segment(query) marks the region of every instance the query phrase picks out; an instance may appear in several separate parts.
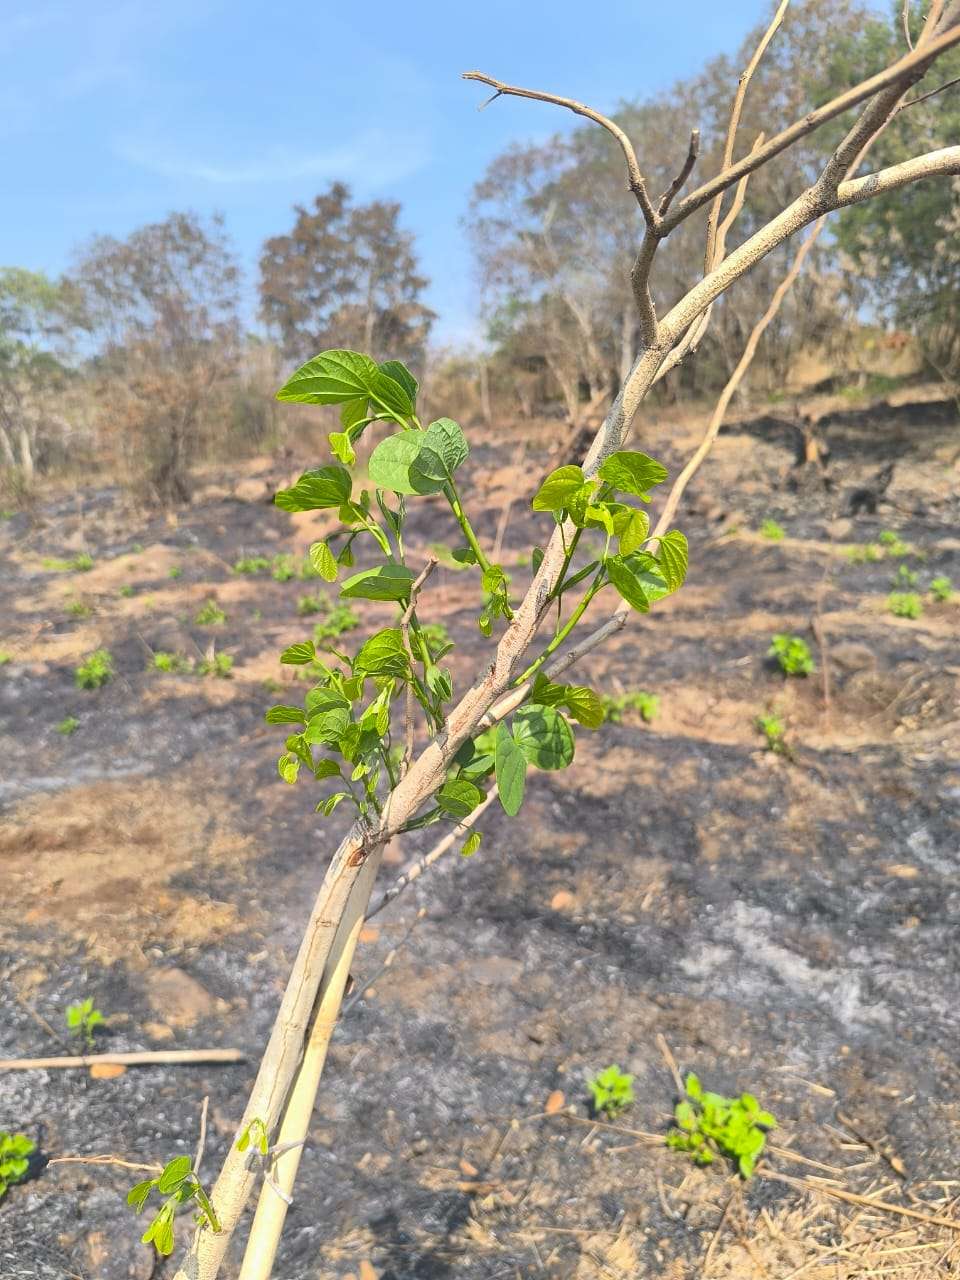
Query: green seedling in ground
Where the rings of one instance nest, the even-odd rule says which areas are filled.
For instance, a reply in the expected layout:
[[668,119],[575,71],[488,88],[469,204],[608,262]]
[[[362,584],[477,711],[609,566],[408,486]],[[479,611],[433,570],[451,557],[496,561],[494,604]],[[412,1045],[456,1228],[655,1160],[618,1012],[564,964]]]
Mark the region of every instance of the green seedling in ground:
[[896,588],[913,588],[917,586],[919,578],[918,573],[909,569],[905,564],[899,564],[897,573],[892,580],[892,586]]
[[856,545],[847,547],[844,554],[853,563],[873,563],[879,561],[883,558],[883,549],[874,543],[865,545]]
[[785,531],[781,525],[771,518],[767,518],[762,522],[760,530],[761,535],[765,538],[772,541],[781,541],[785,536]]
[[891,592],[887,599],[887,608],[890,613],[897,617],[915,620],[921,617],[923,610],[921,597],[916,592]]
[[779,633],[773,637],[768,655],[776,658],[783,673],[788,676],[807,676],[817,670],[809,647],[802,638],[788,633]]
[[94,559],[86,552],[79,554],[71,559],[46,558],[42,559],[42,567],[47,571],[66,572],[72,571],[83,572],[91,570],[94,564]]
[[661,699],[658,695],[646,691],[638,690],[615,696],[602,695],[601,700],[606,718],[612,723],[622,723],[625,711],[637,711],[645,723],[652,723],[659,713]]
[[197,666],[198,673],[202,676],[212,676],[218,678],[230,678],[234,661],[233,657],[224,653],[217,653],[201,659]]
[[275,557],[270,565],[271,575],[275,581],[284,582],[302,576],[294,556],[287,554],[283,554]]
[[79,688],[93,690],[101,687],[111,679],[114,673],[112,655],[106,649],[98,649],[88,656],[86,660],[74,670],[75,683]]
[[90,605],[80,600],[73,600],[68,603],[66,607],[67,613],[77,618],[86,618],[92,615],[94,609]]
[[191,1158],[185,1154],[170,1161],[159,1176],[136,1184],[127,1195],[127,1202],[140,1214],[154,1190],[165,1199],[141,1238],[143,1244],[152,1244],[159,1256],[169,1256],[175,1247],[174,1220],[178,1209],[192,1201],[196,1209],[195,1220],[198,1226],[219,1233],[220,1224],[215,1211],[192,1166]]
[[753,1094],[745,1093],[734,1099],[703,1090],[697,1077],[691,1073],[685,1080],[686,1098],[676,1104],[674,1115],[675,1128],[667,1136],[667,1146],[688,1153],[697,1165],[709,1165],[720,1155],[734,1161],[741,1176],[746,1179],[752,1175],[766,1143],[766,1131],[776,1126],[776,1120],[770,1112],[761,1109]]
[[421,623],[420,631],[434,661],[438,660],[453,648],[453,642],[445,623]]
[[81,722],[76,717],[68,716],[56,725],[56,732],[63,736],[71,736],[78,728]]
[[241,574],[255,574],[266,571],[270,568],[270,560],[262,556],[257,557],[248,557],[239,559],[233,566],[234,572]]
[[622,1073],[618,1065],[611,1065],[587,1082],[591,1094],[593,1109],[596,1115],[603,1115],[612,1120],[634,1102],[633,1079],[632,1075]]
[[912,549],[907,543],[903,542],[897,533],[892,530],[883,530],[878,536],[878,540],[888,556],[895,558],[902,558],[912,554]]
[[168,577],[172,579],[176,579],[180,577],[183,571],[181,566],[175,565],[168,570]]
[[128,598],[132,597],[135,593],[135,589],[133,585],[125,584],[118,589],[118,593],[121,597]]
[[180,654],[158,651],[153,655],[152,668],[166,674],[186,674],[192,669],[191,661]]
[[765,738],[768,749],[779,754],[786,754],[785,727],[782,721],[775,715],[761,715],[756,718],[755,725],[757,729]]
[[297,604],[297,613],[301,616],[309,616],[324,612],[330,608],[330,602],[328,597],[320,595],[304,594],[299,597]]
[[335,640],[345,633],[355,629],[361,625],[361,620],[358,614],[348,606],[342,605],[332,607],[326,617],[314,626],[314,643],[320,647],[330,640]]
[[935,601],[942,603],[949,603],[953,596],[953,588],[951,579],[945,576],[940,576],[931,580],[929,586],[929,590]]
[[87,998],[81,1001],[74,1001],[67,1008],[65,1012],[66,1025],[73,1036],[83,1039],[85,1046],[88,1050],[94,1048],[94,1035],[96,1027],[104,1024],[105,1020],[100,1010],[96,1008],[92,998]]
[[203,604],[195,616],[195,623],[202,626],[213,625],[222,625],[226,620],[226,615],[214,599],[210,599]]
[[0,1130],[0,1201],[4,1197],[9,1187],[23,1180],[29,1169],[29,1156],[35,1151],[35,1143],[24,1134],[16,1134]]
[[12,655],[8,652],[4,651],[0,651],[0,666],[7,665],[12,659]]

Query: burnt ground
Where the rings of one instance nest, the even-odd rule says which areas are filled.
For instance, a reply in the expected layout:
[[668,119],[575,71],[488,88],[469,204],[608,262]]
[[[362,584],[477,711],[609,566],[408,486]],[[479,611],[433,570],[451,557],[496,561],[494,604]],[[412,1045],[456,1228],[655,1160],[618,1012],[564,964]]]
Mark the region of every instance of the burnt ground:
[[[490,808],[479,855],[442,862],[366,930],[356,966],[358,996],[338,1027],[275,1274],[283,1280],[695,1275],[863,1276],[865,1252],[911,1223],[824,1198],[814,1181],[911,1205],[949,1202],[960,1154],[957,979],[960,846],[960,603],[931,604],[915,622],[884,610],[897,566],[960,583],[960,435],[951,406],[924,403],[835,413],[824,420],[833,490],[794,468],[795,435],[772,419],[742,420],[725,432],[678,517],[692,548],[688,585],[579,672],[601,691],[655,690],[662,708],[651,726],[632,715],[579,737],[574,768],[536,777],[519,821]],[[49,495],[34,512],[0,522],[0,683],[0,1057],[58,1054],[68,1001],[91,994],[108,1018],[101,1049],[242,1047],[247,1065],[136,1068],[110,1080],[62,1070],[0,1073],[0,1129],[26,1132],[39,1143],[29,1179],[0,1201],[0,1274],[5,1279],[164,1277],[174,1267],[155,1262],[122,1198],[139,1175],[121,1167],[47,1163],[61,1156],[113,1153],[130,1162],[158,1162],[194,1148],[201,1098],[210,1095],[209,1176],[230,1142],[326,857],[348,820],[342,809],[322,825],[311,786],[280,783],[274,766],[282,735],[261,717],[293,674],[276,655],[312,628],[295,603],[324,584],[232,573],[238,557],[301,552],[325,528],[326,513],[289,518],[267,500],[290,472],[264,458],[226,475],[206,474],[194,505],[172,517],[137,514],[113,488]],[[613,1061],[633,1073],[636,1101],[620,1126],[663,1134],[675,1096],[657,1033],[679,1061],[719,1091],[753,1090],[781,1121],[766,1173],[739,1192],[727,1169],[694,1171],[660,1145],[589,1123],[585,1078]],[[490,542],[505,501],[515,499],[502,558],[523,585],[522,554],[546,533],[524,499],[551,461],[535,438],[521,467],[503,465],[489,442],[474,449],[480,534]],[[463,576],[442,568],[422,612],[450,628],[458,688],[485,655]],[[211,643],[235,659],[229,680],[149,670],[152,650],[203,654]],[[776,631],[805,635],[821,664],[816,676],[786,681],[764,656]],[[646,424],[639,443],[676,468],[694,439],[695,422]],[[846,493],[893,459],[895,478],[877,515],[842,516]],[[74,688],[73,667],[99,645],[114,654],[116,677],[96,692]],[[439,507],[425,502],[413,520],[413,554],[454,535]],[[790,759],[766,751],[753,721],[770,710],[786,721]],[[912,554],[857,563],[847,549],[872,543],[893,529]],[[384,881],[434,842],[429,831],[388,852]],[[914,1240],[919,1260],[946,1268],[950,1231]],[[93,556],[88,573],[45,570],[43,557]],[[213,597],[228,616],[219,627],[196,626],[196,609]],[[786,529],[779,543],[758,535],[765,517]],[[812,620],[819,610],[826,651],[814,642]],[[69,737],[55,728],[68,715],[80,722]]]

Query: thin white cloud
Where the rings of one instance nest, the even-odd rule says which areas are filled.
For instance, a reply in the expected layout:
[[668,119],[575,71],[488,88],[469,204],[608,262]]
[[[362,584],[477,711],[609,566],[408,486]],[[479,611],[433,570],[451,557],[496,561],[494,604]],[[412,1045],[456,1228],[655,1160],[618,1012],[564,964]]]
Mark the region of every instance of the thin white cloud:
[[217,186],[233,186],[291,182],[306,178],[319,179],[342,179],[361,189],[383,186],[416,173],[430,161],[429,149],[423,137],[388,135],[378,128],[359,131],[348,143],[318,151],[298,151],[287,148],[272,148],[257,156],[236,157],[230,160],[201,158],[180,153],[174,148],[129,138],[120,139],[115,146],[116,153],[128,162],[168,179],[198,181]]

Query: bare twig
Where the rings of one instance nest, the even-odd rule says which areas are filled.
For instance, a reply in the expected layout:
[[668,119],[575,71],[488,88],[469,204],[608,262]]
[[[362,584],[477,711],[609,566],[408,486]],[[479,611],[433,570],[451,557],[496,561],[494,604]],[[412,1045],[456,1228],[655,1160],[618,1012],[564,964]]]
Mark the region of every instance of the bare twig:
[[693,169],[699,153],[700,141],[700,129],[694,128],[691,132],[687,155],[681,168],[674,180],[661,197],[658,207],[658,213],[661,217],[666,212],[676,195],[684,185]]
[[463,79],[485,83],[496,90],[495,96],[506,95],[538,100],[568,109],[591,120],[605,129],[616,139],[624,156],[627,168],[629,187],[637,200],[648,226],[657,226],[658,217],[651,204],[633,144],[623,129],[608,117],[580,102],[570,98],[542,91],[509,85],[479,71],[469,71],[462,74]]
[[114,1166],[135,1171],[158,1173],[162,1172],[163,1166],[156,1164],[149,1164],[132,1162],[115,1155],[96,1155],[92,1156],[64,1156],[52,1158],[47,1162],[48,1166],[71,1163],[102,1166]]
[[686,1090],[676,1061],[663,1034],[657,1032],[655,1039],[658,1048],[671,1074],[679,1100],[686,1098]]
[[158,1064],[218,1063],[238,1063],[246,1061],[246,1053],[233,1049],[211,1049],[207,1050],[184,1050],[150,1051],[39,1058],[17,1058],[0,1060],[0,1070],[45,1069],[88,1067],[98,1064],[122,1065],[127,1066]]
[[198,1175],[204,1152],[206,1139],[208,1110],[209,1104],[209,1097],[205,1096],[202,1102],[200,1118],[200,1129],[197,1147],[193,1163],[193,1172]]
[[[409,602],[400,619],[399,625],[403,642],[412,671],[416,663],[410,641],[409,625],[415,610],[420,591],[438,563],[438,557],[431,555],[423,569],[414,581],[411,587]],[[403,758],[400,767],[401,778],[405,775],[413,758],[414,746],[414,697],[412,681],[407,680],[405,691],[404,718],[405,741]]]
[[910,0],[903,0],[901,11],[902,24],[905,40],[908,50],[912,51],[914,46],[909,24],[910,10]]

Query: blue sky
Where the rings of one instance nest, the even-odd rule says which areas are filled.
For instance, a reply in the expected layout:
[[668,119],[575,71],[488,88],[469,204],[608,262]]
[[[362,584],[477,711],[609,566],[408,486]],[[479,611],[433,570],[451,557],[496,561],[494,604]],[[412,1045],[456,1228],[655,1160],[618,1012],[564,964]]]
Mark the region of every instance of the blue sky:
[[571,127],[574,118],[543,104],[504,99],[478,113],[483,87],[460,81],[460,71],[476,68],[505,80],[553,90],[610,109],[618,99],[651,93],[696,70],[712,53],[731,52],[767,9],[762,0],[692,0],[668,6],[648,0],[556,0],[549,4],[512,0],[331,4],[323,0],[69,0],[4,0],[0,32],[0,135],[6,180],[0,211],[0,263],[58,272],[69,265],[74,247],[97,231],[121,235],[176,208],[223,213],[243,260],[251,300],[259,245],[266,236],[289,229],[292,204],[307,201],[333,178],[346,180],[358,196],[400,200],[432,284],[428,301],[441,316],[435,335],[441,341],[465,340],[477,334],[474,272],[461,225],[472,185],[504,145]]

